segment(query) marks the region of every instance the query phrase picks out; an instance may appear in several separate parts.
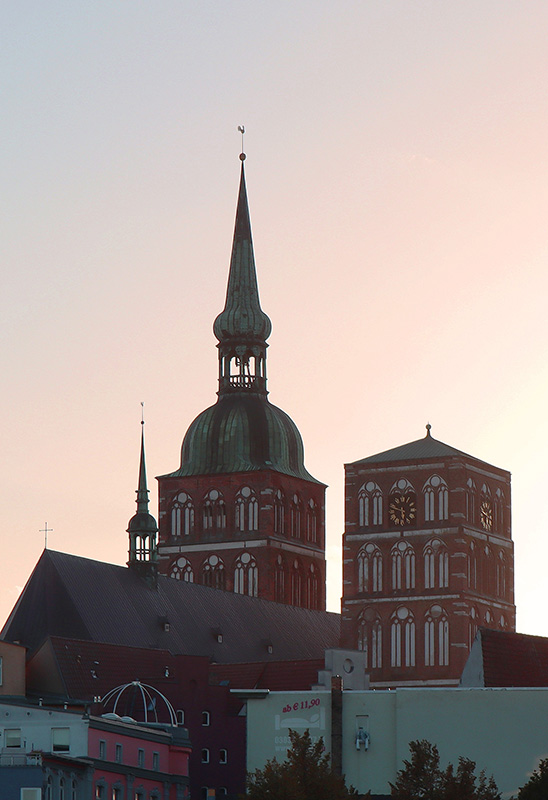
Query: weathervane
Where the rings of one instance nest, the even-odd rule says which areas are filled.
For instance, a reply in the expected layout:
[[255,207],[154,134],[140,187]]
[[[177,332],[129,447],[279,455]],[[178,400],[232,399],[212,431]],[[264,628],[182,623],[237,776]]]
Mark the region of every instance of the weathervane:
[[141,425],[144,425],[144,405],[145,405],[143,401],[141,403]]
[[240,160],[244,161],[246,157],[244,150],[244,143],[245,125],[240,125],[242,126],[238,126],[238,130],[241,134],[242,143],[241,145],[241,149]]

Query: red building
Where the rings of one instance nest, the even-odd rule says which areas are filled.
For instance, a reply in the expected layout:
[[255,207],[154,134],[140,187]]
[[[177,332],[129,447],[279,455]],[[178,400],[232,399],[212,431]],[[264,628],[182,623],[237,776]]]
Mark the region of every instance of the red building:
[[314,479],[305,468],[303,443],[298,429],[288,415],[267,400],[266,351],[272,323],[260,307],[242,156],[241,178],[225,307],[214,322],[214,331],[219,343],[218,401],[195,419],[184,437],[180,468],[159,478],[159,522],[158,567],[162,573],[181,580],[201,583],[212,587],[311,609],[325,609],[325,545],[324,512],[325,485]]
[[429,425],[425,438],[346,465],[346,517],[343,550],[342,646],[366,651],[372,686],[383,687],[414,685],[457,685],[478,627],[511,631],[515,629],[513,562],[510,510],[510,474],[432,438]]

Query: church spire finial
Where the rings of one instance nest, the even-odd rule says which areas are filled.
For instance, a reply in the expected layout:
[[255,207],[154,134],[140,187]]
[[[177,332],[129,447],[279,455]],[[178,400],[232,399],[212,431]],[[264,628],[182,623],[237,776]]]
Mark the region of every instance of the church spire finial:
[[[214,322],[214,333],[219,342],[219,396],[236,391],[256,392],[266,397],[266,341],[271,332],[271,321],[261,308],[260,303],[253,247],[244,168],[245,153],[240,154],[241,166],[241,175],[225,306]],[[243,136],[244,130],[242,125],[239,129]]]
[[149,512],[149,493],[147,484],[145,455],[144,432],[144,403],[141,403],[141,441],[138,486],[136,493],[137,512],[129,521],[127,531],[129,535],[129,558],[128,565],[130,566],[144,562],[148,565],[145,569],[145,577],[155,580],[156,572],[157,546],[156,538],[158,529],[155,518]]

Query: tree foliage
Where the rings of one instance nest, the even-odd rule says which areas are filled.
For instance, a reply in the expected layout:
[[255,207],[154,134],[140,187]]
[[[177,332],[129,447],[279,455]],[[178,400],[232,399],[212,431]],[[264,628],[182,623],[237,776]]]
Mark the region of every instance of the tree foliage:
[[533,773],[531,777],[523,787],[519,791],[518,796],[518,800],[545,800],[548,796],[548,758],[540,761],[538,768]]
[[281,763],[274,759],[268,761],[263,769],[248,774],[246,797],[250,800],[321,800],[348,800],[359,797],[353,788],[348,789],[343,778],[332,771],[329,757],[324,751],[324,743],[322,738],[313,743],[308,729],[301,736],[295,731],[289,730],[291,745],[287,752],[287,759]]
[[456,770],[451,762],[445,770],[441,770],[439,752],[437,747],[426,740],[419,740],[410,742],[411,759],[404,761],[404,766],[397,774],[396,782],[391,785],[391,797],[395,800],[500,800],[501,796],[493,778],[486,778],[484,770],[477,777],[475,774],[476,762],[460,756]]

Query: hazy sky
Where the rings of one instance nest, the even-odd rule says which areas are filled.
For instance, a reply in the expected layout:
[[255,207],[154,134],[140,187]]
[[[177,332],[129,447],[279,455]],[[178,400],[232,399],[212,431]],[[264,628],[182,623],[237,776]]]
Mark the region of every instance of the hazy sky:
[[199,0],[121,0],[7,0],[0,8],[2,296],[1,484],[3,495],[1,618],[5,619],[42,550],[44,522],[54,529],[47,544],[54,549],[119,563],[127,561],[127,522],[135,511],[141,400],[146,403],[147,458],[153,510],[157,499],[154,477],[178,468],[181,439],[193,418],[216,399],[217,353],[211,325],[224,304],[238,183],[240,139],[236,126],[245,123],[248,189],[262,304],[274,324],[268,356],[270,400],[290,414],[303,434],[308,470],[330,486],[327,497],[329,608],[339,610],[344,463],[422,437],[429,420],[434,437],[512,472],[518,631],[548,635],[545,585],[548,556],[548,368],[547,364],[548,160],[548,4],[543,0],[460,0],[454,2],[395,0]]

